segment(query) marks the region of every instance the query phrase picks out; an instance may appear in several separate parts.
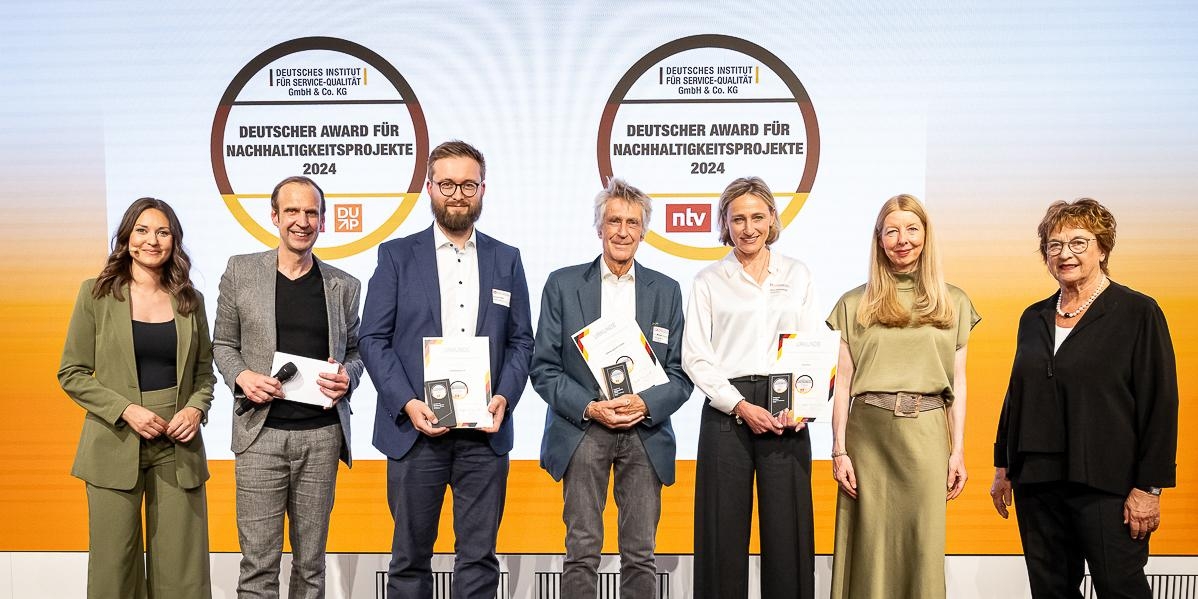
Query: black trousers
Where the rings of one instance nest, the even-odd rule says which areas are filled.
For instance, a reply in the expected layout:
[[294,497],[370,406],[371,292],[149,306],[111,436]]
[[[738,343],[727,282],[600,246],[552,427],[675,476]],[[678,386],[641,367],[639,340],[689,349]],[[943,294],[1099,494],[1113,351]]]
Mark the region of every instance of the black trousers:
[[[808,431],[754,435],[745,424],[737,424],[734,418],[707,406],[703,407],[697,455],[695,502],[695,542],[693,596],[697,599],[733,599],[746,597],[748,593],[748,553],[753,505],[753,484],[756,479],[761,547],[760,595],[771,599],[814,598],[814,540],[811,489],[811,449]],[[754,382],[732,382],[748,401],[762,406],[768,400],[767,377],[758,377]]]
[[1148,538],[1137,540],[1131,537],[1128,525],[1123,524],[1123,507],[1126,497],[1094,489],[1077,483],[1061,482],[1015,484],[1014,492],[1018,524],[1033,598],[1083,598],[1079,588],[1088,562],[1094,587],[1100,599],[1126,598],[1151,599],[1152,595],[1144,571],[1149,552]]

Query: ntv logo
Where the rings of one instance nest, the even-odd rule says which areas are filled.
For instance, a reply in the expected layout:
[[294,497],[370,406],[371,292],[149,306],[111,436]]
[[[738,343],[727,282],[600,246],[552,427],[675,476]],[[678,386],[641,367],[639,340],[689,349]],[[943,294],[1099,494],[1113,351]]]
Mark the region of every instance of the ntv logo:
[[683,232],[711,232],[711,212],[712,208],[710,204],[666,204],[666,225],[665,229],[666,233]]

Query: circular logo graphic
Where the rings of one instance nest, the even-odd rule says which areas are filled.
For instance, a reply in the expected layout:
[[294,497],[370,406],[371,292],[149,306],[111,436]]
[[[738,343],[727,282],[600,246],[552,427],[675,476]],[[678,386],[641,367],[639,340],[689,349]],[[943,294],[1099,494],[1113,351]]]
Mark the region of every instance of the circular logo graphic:
[[601,115],[597,143],[597,159],[601,185],[615,175],[626,179],[655,199],[655,217],[644,239],[658,249],[683,258],[708,261],[722,258],[730,249],[718,243],[716,220],[720,192],[736,177],[754,175],[762,177],[770,186],[776,198],[781,227],[786,227],[794,220],[812,189],[819,160],[820,141],[817,120],[810,97],[795,73],[773,53],[747,40],[723,35],[697,35],[665,43],[634,64],[613,90]]
[[615,361],[619,364],[624,364],[626,370],[630,375],[634,370],[635,364],[631,357],[624,355],[620,357]]
[[618,369],[614,369],[609,372],[609,376],[610,380],[613,384],[618,385],[622,384],[625,380],[625,376],[623,371]]
[[453,381],[450,386],[451,390],[452,398],[456,401],[464,399],[468,393],[468,387],[463,381]]
[[774,379],[772,387],[774,393],[778,394],[782,394],[787,390],[788,382],[785,377],[779,377]]
[[316,181],[326,193],[325,225],[314,252],[323,259],[345,258],[373,247],[393,233],[411,212],[419,197],[427,166],[428,134],[422,109],[409,84],[393,66],[376,53],[351,41],[328,37],[307,37],[281,43],[259,54],[237,73],[219,102],[211,131],[211,159],[216,185],[228,210],[249,234],[271,248],[278,244],[278,233],[270,218],[269,196],[275,185],[287,176],[304,175]]
[[447,394],[447,390],[445,386],[441,384],[434,384],[431,389],[431,393],[432,397],[436,400],[443,400]]
[[808,375],[801,375],[795,379],[794,386],[796,394],[804,395],[809,393],[813,387],[813,379]]

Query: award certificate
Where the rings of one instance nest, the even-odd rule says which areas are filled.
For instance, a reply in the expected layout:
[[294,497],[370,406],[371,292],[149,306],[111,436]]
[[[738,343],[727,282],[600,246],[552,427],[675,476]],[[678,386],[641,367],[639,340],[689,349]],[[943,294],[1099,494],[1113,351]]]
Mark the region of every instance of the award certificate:
[[[607,400],[626,393],[640,393],[651,387],[670,382],[667,375],[637,323],[631,319],[615,319],[601,317],[573,335],[574,342]],[[618,364],[623,364],[623,369],[612,369]]]
[[[492,425],[493,418],[487,408],[491,398],[491,380],[488,337],[424,337],[423,342],[424,372],[426,400],[433,407],[439,421],[437,425],[455,428],[478,428]],[[440,421],[442,416],[448,419],[444,422]]]
[[[770,375],[771,407],[776,407],[775,413],[780,412],[782,408],[789,407],[796,421],[825,422],[830,421],[835,389],[835,380],[840,348],[840,335],[838,331],[827,331],[782,333],[778,336],[776,360]],[[783,405],[788,398],[789,406]]]

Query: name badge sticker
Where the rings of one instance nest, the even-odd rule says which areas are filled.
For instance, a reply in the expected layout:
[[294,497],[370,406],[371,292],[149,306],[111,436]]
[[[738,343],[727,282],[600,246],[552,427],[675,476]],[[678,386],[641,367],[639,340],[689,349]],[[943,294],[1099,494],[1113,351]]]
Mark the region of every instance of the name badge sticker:
[[511,292],[492,288],[492,297],[493,303],[506,307],[510,307]]
[[669,334],[669,329],[659,326],[653,326],[652,331],[652,340],[657,343],[668,344]]

